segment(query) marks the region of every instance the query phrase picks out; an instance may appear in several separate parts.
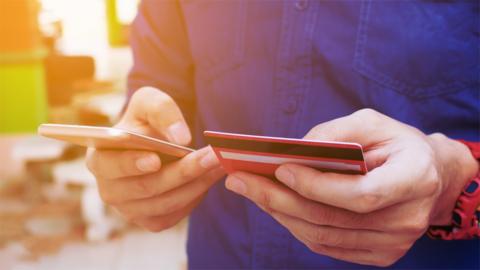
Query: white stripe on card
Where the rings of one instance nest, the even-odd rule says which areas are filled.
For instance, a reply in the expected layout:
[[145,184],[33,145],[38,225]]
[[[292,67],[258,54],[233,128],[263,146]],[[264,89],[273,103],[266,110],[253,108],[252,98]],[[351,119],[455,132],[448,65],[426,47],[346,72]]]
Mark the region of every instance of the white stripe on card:
[[272,164],[278,164],[291,163],[305,165],[310,167],[328,169],[338,170],[342,170],[361,171],[361,166],[357,164],[350,164],[339,161],[329,161],[313,160],[297,158],[293,158],[279,157],[250,154],[236,153],[234,152],[220,151],[220,155],[225,159],[254,162]]

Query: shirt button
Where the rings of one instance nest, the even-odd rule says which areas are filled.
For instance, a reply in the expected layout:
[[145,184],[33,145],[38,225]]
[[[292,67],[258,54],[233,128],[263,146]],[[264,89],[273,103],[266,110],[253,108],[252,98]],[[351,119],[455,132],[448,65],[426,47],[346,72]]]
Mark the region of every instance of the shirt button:
[[297,0],[295,4],[295,8],[300,11],[301,11],[305,10],[308,6],[308,1],[306,0]]
[[286,113],[291,114],[297,111],[298,107],[298,102],[296,97],[295,96],[291,96],[287,98],[284,103],[283,110]]

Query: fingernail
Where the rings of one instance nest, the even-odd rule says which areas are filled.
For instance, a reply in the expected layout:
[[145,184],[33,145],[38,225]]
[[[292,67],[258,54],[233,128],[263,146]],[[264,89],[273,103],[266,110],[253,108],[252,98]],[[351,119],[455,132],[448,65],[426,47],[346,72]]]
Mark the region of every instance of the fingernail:
[[191,138],[190,132],[188,126],[182,121],[180,121],[175,123],[168,127],[167,132],[167,136],[170,141],[174,143],[182,145],[186,145],[190,142]]
[[292,172],[285,166],[281,166],[276,170],[275,174],[278,180],[290,187],[293,187],[295,180],[295,178]]
[[227,179],[226,184],[226,188],[234,192],[242,195],[246,194],[246,186],[244,182],[240,179],[237,177],[233,176],[229,176]]
[[145,172],[152,172],[158,170],[159,164],[159,157],[153,154],[151,155],[144,156],[136,160],[136,166],[140,171]]
[[206,155],[201,158],[200,162],[200,166],[206,169],[212,168],[218,165],[219,163],[219,162],[215,154],[212,150],[209,150]]

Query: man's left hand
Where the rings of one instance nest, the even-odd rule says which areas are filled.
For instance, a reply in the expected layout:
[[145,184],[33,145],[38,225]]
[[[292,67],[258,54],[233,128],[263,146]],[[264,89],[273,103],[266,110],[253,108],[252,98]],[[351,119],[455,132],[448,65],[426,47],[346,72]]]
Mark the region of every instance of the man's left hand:
[[314,252],[354,263],[381,266],[388,266],[399,260],[424,233],[430,225],[448,225],[455,202],[466,182],[474,176],[478,169],[478,165],[465,146],[440,134],[426,135],[418,130],[370,109],[365,109],[344,117],[321,124],[313,128],[304,138],[314,140],[345,141],[360,143],[364,147],[366,160],[369,171],[366,175],[350,175],[322,172],[308,167],[292,164],[286,164],[279,167],[276,172],[276,178],[286,186],[280,185],[264,177],[243,172],[232,173],[227,179],[225,187],[250,199],[284,226],[299,240]]

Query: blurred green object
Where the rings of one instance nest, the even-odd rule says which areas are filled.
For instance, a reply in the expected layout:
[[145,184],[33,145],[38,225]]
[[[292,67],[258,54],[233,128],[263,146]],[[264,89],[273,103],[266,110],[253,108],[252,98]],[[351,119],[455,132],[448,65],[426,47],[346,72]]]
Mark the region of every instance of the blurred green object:
[[38,17],[39,5],[38,0],[0,0],[0,34],[1,38],[0,47],[0,133],[28,133],[35,132],[38,125],[47,119],[46,89],[43,60],[46,55],[38,25]]
[[27,133],[36,132],[37,126],[47,120],[47,108],[45,82],[43,59],[45,53],[40,50],[36,50],[28,53],[0,53],[0,133]]
[[128,45],[128,41],[130,32],[130,26],[135,16],[138,9],[139,0],[104,0],[106,8],[106,14],[108,34],[109,44],[113,47],[123,47]]
[[112,47],[121,47],[127,45],[128,41],[127,27],[120,22],[118,17],[117,6],[117,0],[105,0],[106,5],[108,37],[109,43]]

